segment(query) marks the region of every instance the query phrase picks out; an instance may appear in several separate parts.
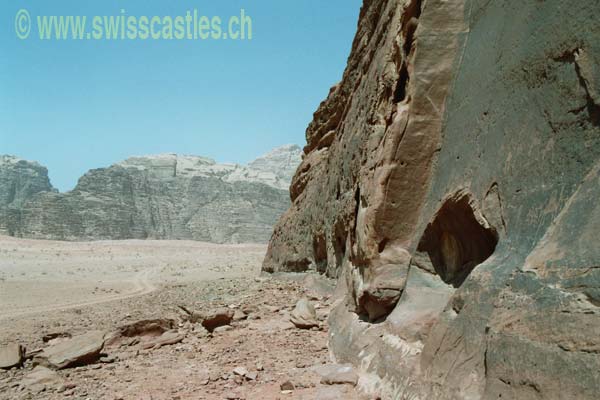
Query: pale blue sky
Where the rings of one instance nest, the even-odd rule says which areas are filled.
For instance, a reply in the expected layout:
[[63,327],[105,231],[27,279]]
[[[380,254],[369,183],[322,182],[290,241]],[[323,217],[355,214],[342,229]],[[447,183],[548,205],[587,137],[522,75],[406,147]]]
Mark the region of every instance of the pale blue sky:
[[[106,166],[132,155],[172,152],[209,156],[219,161],[244,163],[278,145],[289,143],[304,144],[305,129],[318,105],[326,96],[330,86],[341,79],[356,27],[361,0],[266,0],[126,1],[104,0],[91,1],[4,0],[0,4],[0,154],[11,154],[38,161],[48,167],[52,183],[62,191],[71,189],[79,176],[89,169]],[[43,41],[38,38],[35,25],[27,41],[16,38],[14,21],[17,10],[26,8],[34,20],[39,15],[118,15],[122,8],[129,15],[184,15],[187,10],[197,9],[201,14],[225,17],[238,14],[243,7],[253,22],[253,41],[75,41]]]

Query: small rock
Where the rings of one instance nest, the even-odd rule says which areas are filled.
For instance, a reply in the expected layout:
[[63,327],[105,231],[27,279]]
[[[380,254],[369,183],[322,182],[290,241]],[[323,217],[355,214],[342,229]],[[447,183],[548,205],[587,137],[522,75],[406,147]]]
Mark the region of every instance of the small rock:
[[234,311],[228,308],[220,308],[211,311],[201,317],[201,324],[210,332],[214,331],[214,329],[225,325],[229,325],[232,320],[234,315]]
[[213,330],[213,333],[217,334],[226,332],[234,329],[233,328],[233,327],[229,325],[226,325],[218,327]]
[[304,329],[310,329],[314,327],[318,327],[319,323],[316,316],[316,312],[314,308],[307,299],[303,298],[298,301],[294,309],[291,314],[290,320],[297,328]]
[[211,333],[205,328],[200,324],[195,324],[193,330],[195,334],[198,338],[206,338],[211,336]]
[[239,310],[235,310],[233,318],[234,321],[241,321],[247,319],[248,317],[244,312],[238,309]]
[[275,313],[276,313],[280,311],[280,308],[276,306],[267,305],[264,307],[268,312]]
[[0,369],[9,369],[13,367],[17,367],[21,365],[23,361],[25,350],[20,344],[14,343],[6,346],[0,347]]
[[253,381],[257,380],[258,376],[259,375],[255,372],[248,372],[247,374],[246,372],[245,378],[248,380]]
[[234,368],[233,373],[236,375],[244,377],[248,374],[248,370],[244,367],[241,366],[239,367]]
[[58,374],[54,371],[48,368],[41,366],[37,366],[22,379],[20,383],[21,387],[37,392],[45,390],[48,387],[56,387],[58,388],[61,384],[62,380]]
[[226,394],[225,394],[224,398],[228,400],[244,400],[247,398],[242,394],[240,393],[230,392]]
[[283,391],[293,391],[295,388],[294,384],[290,381],[289,380],[284,382],[280,385],[280,389]]
[[63,384],[59,387],[58,392],[63,392],[76,388],[77,385],[73,383],[69,382]]
[[358,375],[352,365],[348,364],[335,364],[331,365],[325,365],[314,368],[315,372],[322,377],[321,382],[323,384],[329,385],[344,384],[356,385],[358,381]]

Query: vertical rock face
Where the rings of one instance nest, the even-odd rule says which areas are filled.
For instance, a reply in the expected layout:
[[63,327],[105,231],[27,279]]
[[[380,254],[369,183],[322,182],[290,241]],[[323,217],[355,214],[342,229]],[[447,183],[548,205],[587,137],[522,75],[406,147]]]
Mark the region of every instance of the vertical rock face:
[[0,155],[0,232],[4,232],[10,235],[14,234],[16,228],[19,224],[19,215],[18,210],[26,200],[31,199],[36,193],[54,191],[49,181],[47,169],[35,162],[26,161],[16,157],[7,155]]
[[305,155],[291,185],[292,205],[276,226],[263,267],[267,271],[297,271],[313,269],[338,278],[342,296],[331,316],[331,347],[338,362],[350,362],[380,378],[379,386],[384,398],[457,399],[594,399],[600,390],[600,314],[600,247],[594,244],[600,229],[600,50],[598,24],[600,4],[595,0],[526,2],[470,0],[365,0],[343,80],[333,87],[307,129]]
[[[130,158],[107,168],[91,170],[81,177],[73,191],[58,194],[49,186],[7,207],[0,207],[2,215],[6,215],[0,224],[0,232],[22,237],[67,240],[130,239],[190,239],[221,243],[226,242],[266,242],[272,231],[272,226],[289,204],[285,178],[290,175],[300,157],[300,147],[286,146],[256,160],[260,168],[230,164],[219,164],[208,158],[170,154]],[[18,174],[17,181],[28,181],[30,175]],[[46,169],[38,166],[43,171],[47,183]],[[0,195],[4,198],[9,196],[2,191]]]
[[30,198],[36,193],[53,190],[48,177],[48,172],[46,168],[35,162],[26,161],[13,156],[4,155],[0,155],[0,207],[11,206],[19,206],[26,200]]

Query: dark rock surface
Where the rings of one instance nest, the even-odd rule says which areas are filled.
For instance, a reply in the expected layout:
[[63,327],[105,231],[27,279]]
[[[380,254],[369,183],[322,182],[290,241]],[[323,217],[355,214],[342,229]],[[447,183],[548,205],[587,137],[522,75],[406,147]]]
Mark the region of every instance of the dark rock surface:
[[92,170],[82,176],[74,189],[66,193],[56,193],[49,184],[46,169],[34,163],[24,161],[0,163],[0,233],[19,237],[66,240],[131,239],[189,239],[220,243],[266,242],[277,219],[289,204],[288,177],[300,162],[300,148],[291,145],[279,148],[253,162],[257,167],[228,164],[218,164],[208,158],[168,154],[155,156],[133,157],[110,167]]
[[377,388],[383,398],[472,399],[596,399],[600,390],[600,264],[600,252],[596,237],[600,232],[600,48],[598,24],[600,5],[596,0],[525,2],[470,0],[365,0],[348,64],[341,82],[332,88],[307,129],[305,155],[291,186],[292,205],[277,225],[262,269],[269,272],[316,270],[339,279],[337,305],[330,315],[330,346],[338,363],[351,363],[380,379]]

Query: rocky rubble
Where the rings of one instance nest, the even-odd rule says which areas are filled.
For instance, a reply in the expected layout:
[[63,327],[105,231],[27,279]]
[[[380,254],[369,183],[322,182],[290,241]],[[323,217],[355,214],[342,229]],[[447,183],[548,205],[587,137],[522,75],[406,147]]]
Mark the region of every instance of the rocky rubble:
[[314,270],[339,280],[335,305],[329,317],[331,350],[339,363],[350,363],[364,373],[380,378],[372,388],[385,399],[596,399],[600,390],[600,312],[599,281],[600,247],[594,244],[600,229],[600,90],[600,50],[596,28],[600,6],[595,0],[524,2],[469,0],[364,0],[346,72],[320,106],[306,132],[305,154],[290,187],[292,204],[276,226],[262,269],[269,272]]
[[0,157],[0,233],[20,237],[66,240],[131,239],[189,239],[220,243],[266,242],[277,219],[289,204],[288,186],[290,177],[300,161],[300,148],[293,145],[278,148],[245,166],[234,164],[218,164],[213,160],[203,157],[168,154],[130,158],[107,168],[94,169],[82,176],[74,190],[60,194],[50,186],[46,169],[37,164],[7,156]]
[[[79,323],[66,313],[48,317],[48,326],[60,325],[68,330],[70,334],[54,335],[49,341],[47,333],[29,331],[30,337],[24,332],[18,335],[27,347],[41,346],[41,352],[19,369],[15,368],[0,376],[0,399],[32,399],[97,398],[114,400],[145,399],[282,399],[343,399],[356,400],[362,398],[353,388],[359,376],[346,366],[328,365],[327,331],[298,329],[289,323],[289,313],[294,307],[289,298],[303,299],[320,310],[329,309],[330,292],[322,296],[311,294],[328,286],[323,280],[312,278],[306,282],[321,282],[308,288],[290,278],[276,279],[263,278],[232,280],[225,279],[200,285],[174,287],[140,298],[142,309],[138,311],[131,307],[131,301],[107,305],[107,318],[103,319],[98,306],[89,307],[81,314],[84,321],[89,317],[96,323],[89,324]],[[248,319],[237,320],[229,319],[229,330],[209,333],[203,326],[203,318],[195,320],[190,315],[229,316],[234,309],[248,311]],[[143,317],[136,319],[123,311]],[[39,365],[42,359],[53,362]],[[95,331],[101,327],[107,330],[102,333]],[[61,361],[68,359],[72,361],[67,365]],[[37,319],[44,326],[45,320]]]

